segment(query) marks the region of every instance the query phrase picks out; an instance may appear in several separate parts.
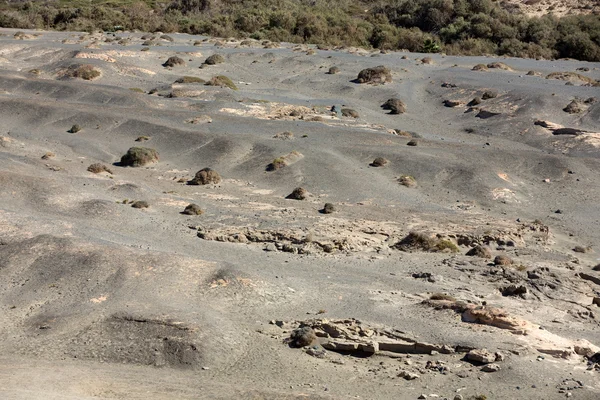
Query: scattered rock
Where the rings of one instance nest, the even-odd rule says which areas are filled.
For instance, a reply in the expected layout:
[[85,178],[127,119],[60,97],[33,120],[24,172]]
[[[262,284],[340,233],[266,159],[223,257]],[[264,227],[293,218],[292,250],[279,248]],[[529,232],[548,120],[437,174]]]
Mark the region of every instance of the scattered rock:
[[67,131],[70,133],[76,133],[82,130],[81,126],[77,124],[75,124]]
[[380,106],[385,110],[390,110],[390,114],[395,114],[393,115],[401,114],[406,112],[406,106],[404,102],[397,98],[390,98],[383,104]]
[[127,152],[121,159],[120,164],[122,166],[141,167],[150,163],[156,162],[159,160],[159,156],[158,152],[154,149],[150,148],[138,147],[131,147]]
[[476,362],[481,363],[488,364],[492,363],[496,361],[496,355],[484,349],[476,349],[468,352],[465,357],[467,360]]
[[474,97],[468,104],[467,102],[467,106],[472,107],[476,106],[482,103],[482,99],[479,97]]
[[404,378],[406,380],[414,380],[419,378],[420,376],[420,375],[409,371],[403,370],[402,370],[398,373],[398,377]]
[[376,157],[370,165],[374,167],[380,167],[385,165],[388,164],[389,161],[386,159],[382,157]]
[[325,358],[327,354],[326,350],[320,346],[312,346],[305,350],[307,354],[317,358]]
[[497,364],[491,363],[493,364],[488,364],[482,367],[481,371],[486,372],[496,372],[500,370],[500,366]]
[[500,115],[500,113],[487,111],[488,110],[479,110],[478,115],[477,113],[476,117],[482,119],[487,119],[495,116]]
[[187,183],[190,185],[198,185],[217,184],[221,182],[221,177],[218,172],[215,171],[210,168],[203,168],[195,174],[194,178]]
[[411,141],[407,142],[407,146],[413,146],[413,147],[418,145],[418,142],[415,140],[409,140]]
[[482,99],[485,100],[496,98],[498,95],[499,94],[495,91],[491,91],[485,91],[482,96]]
[[471,69],[474,71],[488,71],[488,67],[484,64],[477,64]]
[[331,203],[325,203],[325,204],[322,210],[320,211],[324,214],[330,214],[336,211],[335,206]]
[[505,287],[500,289],[501,292],[503,296],[521,296],[526,294],[527,293],[527,289],[525,286],[521,285],[509,285]]
[[334,74],[338,74],[340,72],[340,68],[336,66],[334,66],[330,68],[329,69],[327,73],[332,75]]
[[583,112],[584,110],[583,106],[582,105],[579,101],[575,100],[573,100],[562,110],[570,114],[574,114]]
[[451,108],[456,107],[462,104],[460,101],[446,100],[445,99],[443,103],[445,107],[447,107]]

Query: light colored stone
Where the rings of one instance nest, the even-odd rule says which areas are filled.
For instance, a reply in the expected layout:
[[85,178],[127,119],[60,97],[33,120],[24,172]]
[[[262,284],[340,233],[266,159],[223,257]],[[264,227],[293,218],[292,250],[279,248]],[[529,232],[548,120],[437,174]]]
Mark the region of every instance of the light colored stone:
[[482,367],[481,371],[486,372],[495,372],[499,370],[500,370],[500,366],[497,364],[491,363],[493,364],[488,364]]
[[417,379],[421,376],[417,374],[409,371],[403,370],[399,372],[398,376],[403,378],[406,380],[412,380]]
[[496,361],[496,356],[484,349],[475,349],[468,352],[466,358],[467,360],[481,363],[485,363],[487,364],[492,363]]

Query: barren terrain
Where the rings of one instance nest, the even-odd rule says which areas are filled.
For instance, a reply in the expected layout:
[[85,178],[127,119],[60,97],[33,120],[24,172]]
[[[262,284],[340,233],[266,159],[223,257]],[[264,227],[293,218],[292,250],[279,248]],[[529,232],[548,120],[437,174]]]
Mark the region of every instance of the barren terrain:
[[[307,46],[203,38],[180,34],[83,34],[0,29],[0,370],[1,399],[462,399],[598,399],[600,395],[600,265],[600,140],[599,65],[592,63],[374,52],[352,48],[321,50]],[[360,71],[380,66],[390,71],[376,76]]]

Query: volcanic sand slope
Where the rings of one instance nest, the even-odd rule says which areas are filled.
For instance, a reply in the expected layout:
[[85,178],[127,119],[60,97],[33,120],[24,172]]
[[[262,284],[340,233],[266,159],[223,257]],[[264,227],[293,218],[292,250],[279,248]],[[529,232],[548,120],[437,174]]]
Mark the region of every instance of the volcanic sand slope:
[[[211,39],[193,47],[197,37],[173,34],[174,40],[141,52],[142,34],[121,34],[131,38],[126,46],[104,42],[105,36],[44,32],[30,40],[16,41],[10,29],[0,39],[0,113],[3,123],[0,141],[0,308],[1,397],[14,399],[51,398],[417,398],[421,393],[506,398],[557,399],[572,391],[575,398],[592,399],[600,395],[596,369],[585,370],[600,342],[596,307],[600,277],[591,267],[598,264],[600,105],[590,99],[580,114],[561,111],[573,100],[597,97],[598,66],[583,62],[431,56],[433,63],[424,65],[419,54],[317,51],[309,56],[307,46],[272,48],[239,46],[238,42]],[[283,342],[301,324],[324,330],[315,349],[295,349]],[[139,167],[123,167],[119,161],[131,146],[156,149],[159,161]],[[488,373],[464,358],[469,348],[501,353],[498,372]],[[354,83],[360,70],[381,65],[391,68],[393,82],[380,85]],[[239,90],[197,83],[172,83],[189,75],[207,81],[218,75],[228,76]],[[209,167],[223,177],[219,184],[187,185],[199,170]],[[101,73],[91,81],[64,76],[71,66],[90,65]],[[552,72],[573,72],[582,67],[589,82],[545,79]],[[407,104],[404,114],[392,115],[379,106],[394,97]],[[511,70],[471,71],[473,65],[503,61]],[[476,244],[490,248],[492,259],[465,255]],[[285,199],[298,186],[309,191],[303,201]],[[224,63],[199,67],[214,52],[224,56]],[[412,231],[419,240],[404,251],[399,243]],[[203,215],[181,214],[190,202],[201,206]],[[113,174],[87,171],[95,162],[107,165]],[[164,68],[165,60],[177,54],[186,64]],[[359,118],[343,117],[331,108],[357,110]],[[281,156],[287,160],[285,167],[268,171],[267,166]],[[471,106],[466,104],[488,91],[498,94]],[[512,264],[493,266],[497,255],[510,256]],[[389,161],[383,168],[369,166],[377,156]],[[336,213],[320,214],[325,202],[334,204]],[[405,187],[398,181],[412,176],[417,186]],[[327,74],[331,66],[339,66],[338,74]],[[149,208],[131,207],[142,200]],[[534,69],[543,76],[525,75]],[[407,146],[413,135],[417,146]]]

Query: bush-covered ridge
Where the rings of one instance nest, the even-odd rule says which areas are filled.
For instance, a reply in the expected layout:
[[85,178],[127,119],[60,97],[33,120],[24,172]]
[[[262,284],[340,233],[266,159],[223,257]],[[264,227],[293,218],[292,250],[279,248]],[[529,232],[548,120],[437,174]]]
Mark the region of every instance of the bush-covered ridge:
[[443,51],[449,54],[479,55],[492,54],[537,58],[573,58],[591,61],[600,61],[600,17],[596,15],[582,15],[559,18],[549,15],[539,18],[530,18],[524,15],[511,13],[490,0],[392,0],[380,1],[364,0],[360,2],[349,0],[175,0],[171,2],[151,1],[103,0],[90,3],[63,0],[56,3],[29,2],[16,4],[10,3],[0,6],[0,26],[24,29],[33,28],[67,30],[122,29],[147,31],[180,32],[225,37],[247,37],[287,42],[369,47],[427,52]]

